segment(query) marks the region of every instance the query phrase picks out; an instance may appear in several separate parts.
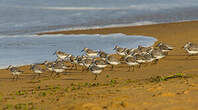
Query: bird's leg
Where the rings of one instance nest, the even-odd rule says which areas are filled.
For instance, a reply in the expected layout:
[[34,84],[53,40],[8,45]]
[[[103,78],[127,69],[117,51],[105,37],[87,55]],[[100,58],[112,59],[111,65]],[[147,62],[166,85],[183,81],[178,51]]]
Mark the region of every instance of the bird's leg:
[[86,70],[88,73],[89,69],[89,68],[87,68]]
[[77,64],[75,64],[75,70],[77,70]]
[[38,79],[39,79],[41,74],[39,72],[38,75]]
[[12,75],[12,80],[16,79],[15,78],[15,75]]
[[50,75],[50,79],[53,75],[54,71],[52,71]]
[[73,70],[74,65],[72,62],[71,70],[72,68]]
[[16,75],[16,80],[18,80],[19,75]]
[[56,73],[54,77],[54,78],[59,77],[60,77],[60,73]]
[[128,71],[129,72],[131,68],[131,66],[129,66]]
[[114,66],[115,65],[111,65],[111,72],[113,70]]
[[134,66],[132,66],[132,71],[134,71]]
[[139,68],[141,68],[141,62],[138,67]]
[[83,73],[86,69],[86,67],[82,66],[82,71]]
[[95,79],[94,77],[95,81],[97,78],[97,74],[95,74]]

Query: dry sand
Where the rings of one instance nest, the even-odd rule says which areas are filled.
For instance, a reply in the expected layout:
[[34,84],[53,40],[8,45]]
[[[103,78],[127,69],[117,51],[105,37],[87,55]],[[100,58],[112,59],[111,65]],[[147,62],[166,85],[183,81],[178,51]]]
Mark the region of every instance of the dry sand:
[[[17,82],[10,79],[12,77],[7,70],[0,70],[0,110],[26,109],[50,110],[124,110],[197,110],[198,108],[198,68],[198,56],[193,56],[189,58],[185,55],[185,51],[181,48],[188,40],[198,44],[198,21],[191,21],[193,22],[188,22],[164,24],[159,24],[143,26],[113,28],[88,30],[72,31],[51,32],[47,34],[98,34],[121,33],[132,35],[141,35],[152,36],[165,43],[175,46],[174,50],[170,52],[166,58],[160,60],[158,64],[149,65],[145,65],[141,68],[135,68],[135,72],[127,72],[128,66],[124,64],[118,65],[113,71],[109,71],[110,67],[105,68],[104,72],[98,77],[98,80],[93,80],[94,76],[89,72],[81,72],[80,66],[77,71],[73,70],[68,70],[66,74],[58,78],[49,80],[48,77],[49,73],[42,74],[42,78],[32,80],[32,72],[29,71],[27,66],[20,67],[20,69],[25,70],[25,74],[21,76]],[[158,76],[163,77],[176,74],[181,73],[186,77],[178,78],[173,78],[166,81],[157,77]]]

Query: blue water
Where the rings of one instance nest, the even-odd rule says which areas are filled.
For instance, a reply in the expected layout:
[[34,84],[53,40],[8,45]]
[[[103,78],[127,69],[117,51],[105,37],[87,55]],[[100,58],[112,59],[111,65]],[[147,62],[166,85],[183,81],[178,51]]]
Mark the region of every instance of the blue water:
[[67,29],[75,29],[93,27],[98,27],[122,25],[138,25],[151,24],[155,23],[168,22],[172,22],[184,20],[196,20],[198,17],[197,10],[198,12],[198,0],[0,0],[0,35],[7,35],[28,34],[32,34],[37,32],[58,30]]

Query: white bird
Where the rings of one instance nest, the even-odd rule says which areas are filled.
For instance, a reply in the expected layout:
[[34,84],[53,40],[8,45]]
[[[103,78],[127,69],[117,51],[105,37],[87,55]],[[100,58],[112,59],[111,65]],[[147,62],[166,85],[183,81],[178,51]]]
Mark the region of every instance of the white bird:
[[116,45],[113,50],[115,50],[117,54],[121,56],[125,56],[125,54],[126,48],[122,48]]
[[60,51],[56,51],[53,55],[56,55],[59,59],[64,60],[65,60],[71,56],[71,54],[68,54],[64,52]]
[[193,55],[198,54],[198,45],[191,42],[186,43],[184,46],[185,51],[186,50],[189,55]]
[[[31,69],[34,73],[38,74],[38,79],[43,72],[44,74],[44,69],[43,69],[38,65],[32,64],[30,67],[30,71]],[[37,75],[35,75],[34,77],[35,79]]]
[[15,67],[11,65],[9,65],[7,69],[8,70],[12,73],[13,77],[12,79],[14,80],[14,79],[18,80],[19,75],[24,73],[24,72]]
[[93,75],[94,73],[95,77],[94,79],[96,80],[98,75],[102,72],[103,69],[98,67],[94,64],[93,64],[91,65],[90,65],[88,69],[92,72]]
[[81,52],[83,52],[84,51],[86,56],[89,57],[96,57],[98,54],[98,52],[94,50],[88,48],[84,48]]
[[112,66],[111,70],[113,70],[114,66],[115,65],[116,65],[120,64],[120,60],[114,56],[112,55],[108,55],[106,59],[107,62]]
[[134,66],[138,65],[140,64],[136,61],[135,57],[131,56],[126,56],[124,60],[127,65],[128,63],[129,67],[128,71],[132,70],[131,69],[132,66],[133,68],[133,72],[134,70]]

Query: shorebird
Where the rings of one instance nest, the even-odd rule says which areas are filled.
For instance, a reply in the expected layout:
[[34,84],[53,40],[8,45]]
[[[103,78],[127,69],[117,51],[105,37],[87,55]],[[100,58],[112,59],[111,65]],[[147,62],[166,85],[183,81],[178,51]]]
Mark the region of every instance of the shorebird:
[[160,59],[164,58],[166,56],[164,52],[158,48],[153,48],[150,53],[155,59],[155,63],[157,63],[159,60]]
[[115,50],[118,55],[124,56],[125,54],[126,48],[122,48],[116,45],[113,50]]
[[67,60],[65,59],[71,56],[71,54],[68,54],[64,52],[60,51],[57,50],[53,55],[56,55],[59,59],[63,60]]
[[84,51],[86,56],[91,57],[96,57],[98,54],[98,52],[94,50],[86,48],[85,48],[80,52],[83,52]]
[[[31,69],[34,73],[38,74],[38,76],[39,78],[41,74],[44,73],[44,69],[43,69],[38,65],[33,64],[31,65],[30,66],[30,71]],[[35,79],[37,75],[35,75],[33,79]]]
[[55,72],[56,73],[54,77],[55,79],[55,77],[60,75],[61,72],[62,74],[65,70],[63,67],[63,65],[59,63],[55,63],[53,66],[53,72]]
[[163,51],[161,52],[167,52],[174,49],[175,48],[167,44],[160,42],[155,46],[157,47],[161,50]]
[[154,61],[155,60],[154,56],[150,53],[146,53],[143,55],[146,63],[149,63]]
[[86,68],[90,68],[89,67],[92,63],[93,62],[93,58],[87,57],[88,58],[84,58],[82,62],[84,67],[86,67],[82,69],[84,70],[82,70],[83,72]]
[[13,77],[12,79],[14,80],[14,79],[18,80],[19,75],[23,73],[24,72],[15,67],[11,65],[9,65],[7,69],[8,70],[12,73]]
[[108,65],[107,64],[106,60],[105,60],[101,58],[99,59],[94,59],[94,62],[95,66],[99,67],[100,68],[104,68]]
[[88,69],[92,72],[93,75],[94,73],[95,77],[94,79],[96,80],[98,75],[102,72],[103,69],[98,67],[94,64],[94,63],[90,65]]
[[125,54],[126,56],[124,57],[128,56],[132,56],[132,54],[134,54],[137,49],[131,48],[130,49],[126,49]]
[[151,51],[152,49],[152,47],[144,47],[140,45],[139,45],[137,49],[142,53],[147,53]]
[[100,50],[98,53],[99,57],[103,59],[104,60],[107,58],[108,54]]
[[77,63],[78,65],[77,57],[72,55],[70,58],[70,62],[72,65],[71,69],[73,69],[74,66],[75,70],[77,70]]
[[146,62],[146,58],[144,57],[144,53],[137,53],[133,55],[133,56],[139,64],[139,68],[140,68],[142,64]]
[[59,65],[64,69],[69,69],[69,66],[66,65],[64,61],[60,59],[56,59],[55,63],[58,65]]
[[76,57],[77,61],[77,64],[81,66],[84,66],[83,61],[86,57],[84,56],[78,56]]
[[134,66],[138,65],[140,64],[136,61],[135,57],[131,56],[126,56],[124,60],[127,65],[128,63],[129,67],[128,71],[132,70],[131,69],[132,66],[133,68],[133,72],[134,70]]
[[185,51],[186,50],[190,57],[192,55],[198,54],[198,45],[191,42],[186,43],[184,46]]
[[53,74],[54,72],[54,70],[53,65],[56,63],[52,62],[54,63],[48,63],[50,62],[46,61],[42,64],[44,64],[47,70],[51,72],[50,78]]
[[116,65],[120,64],[120,60],[114,56],[112,55],[108,55],[106,59],[107,62],[112,66],[111,69],[112,71],[114,67],[114,65]]

